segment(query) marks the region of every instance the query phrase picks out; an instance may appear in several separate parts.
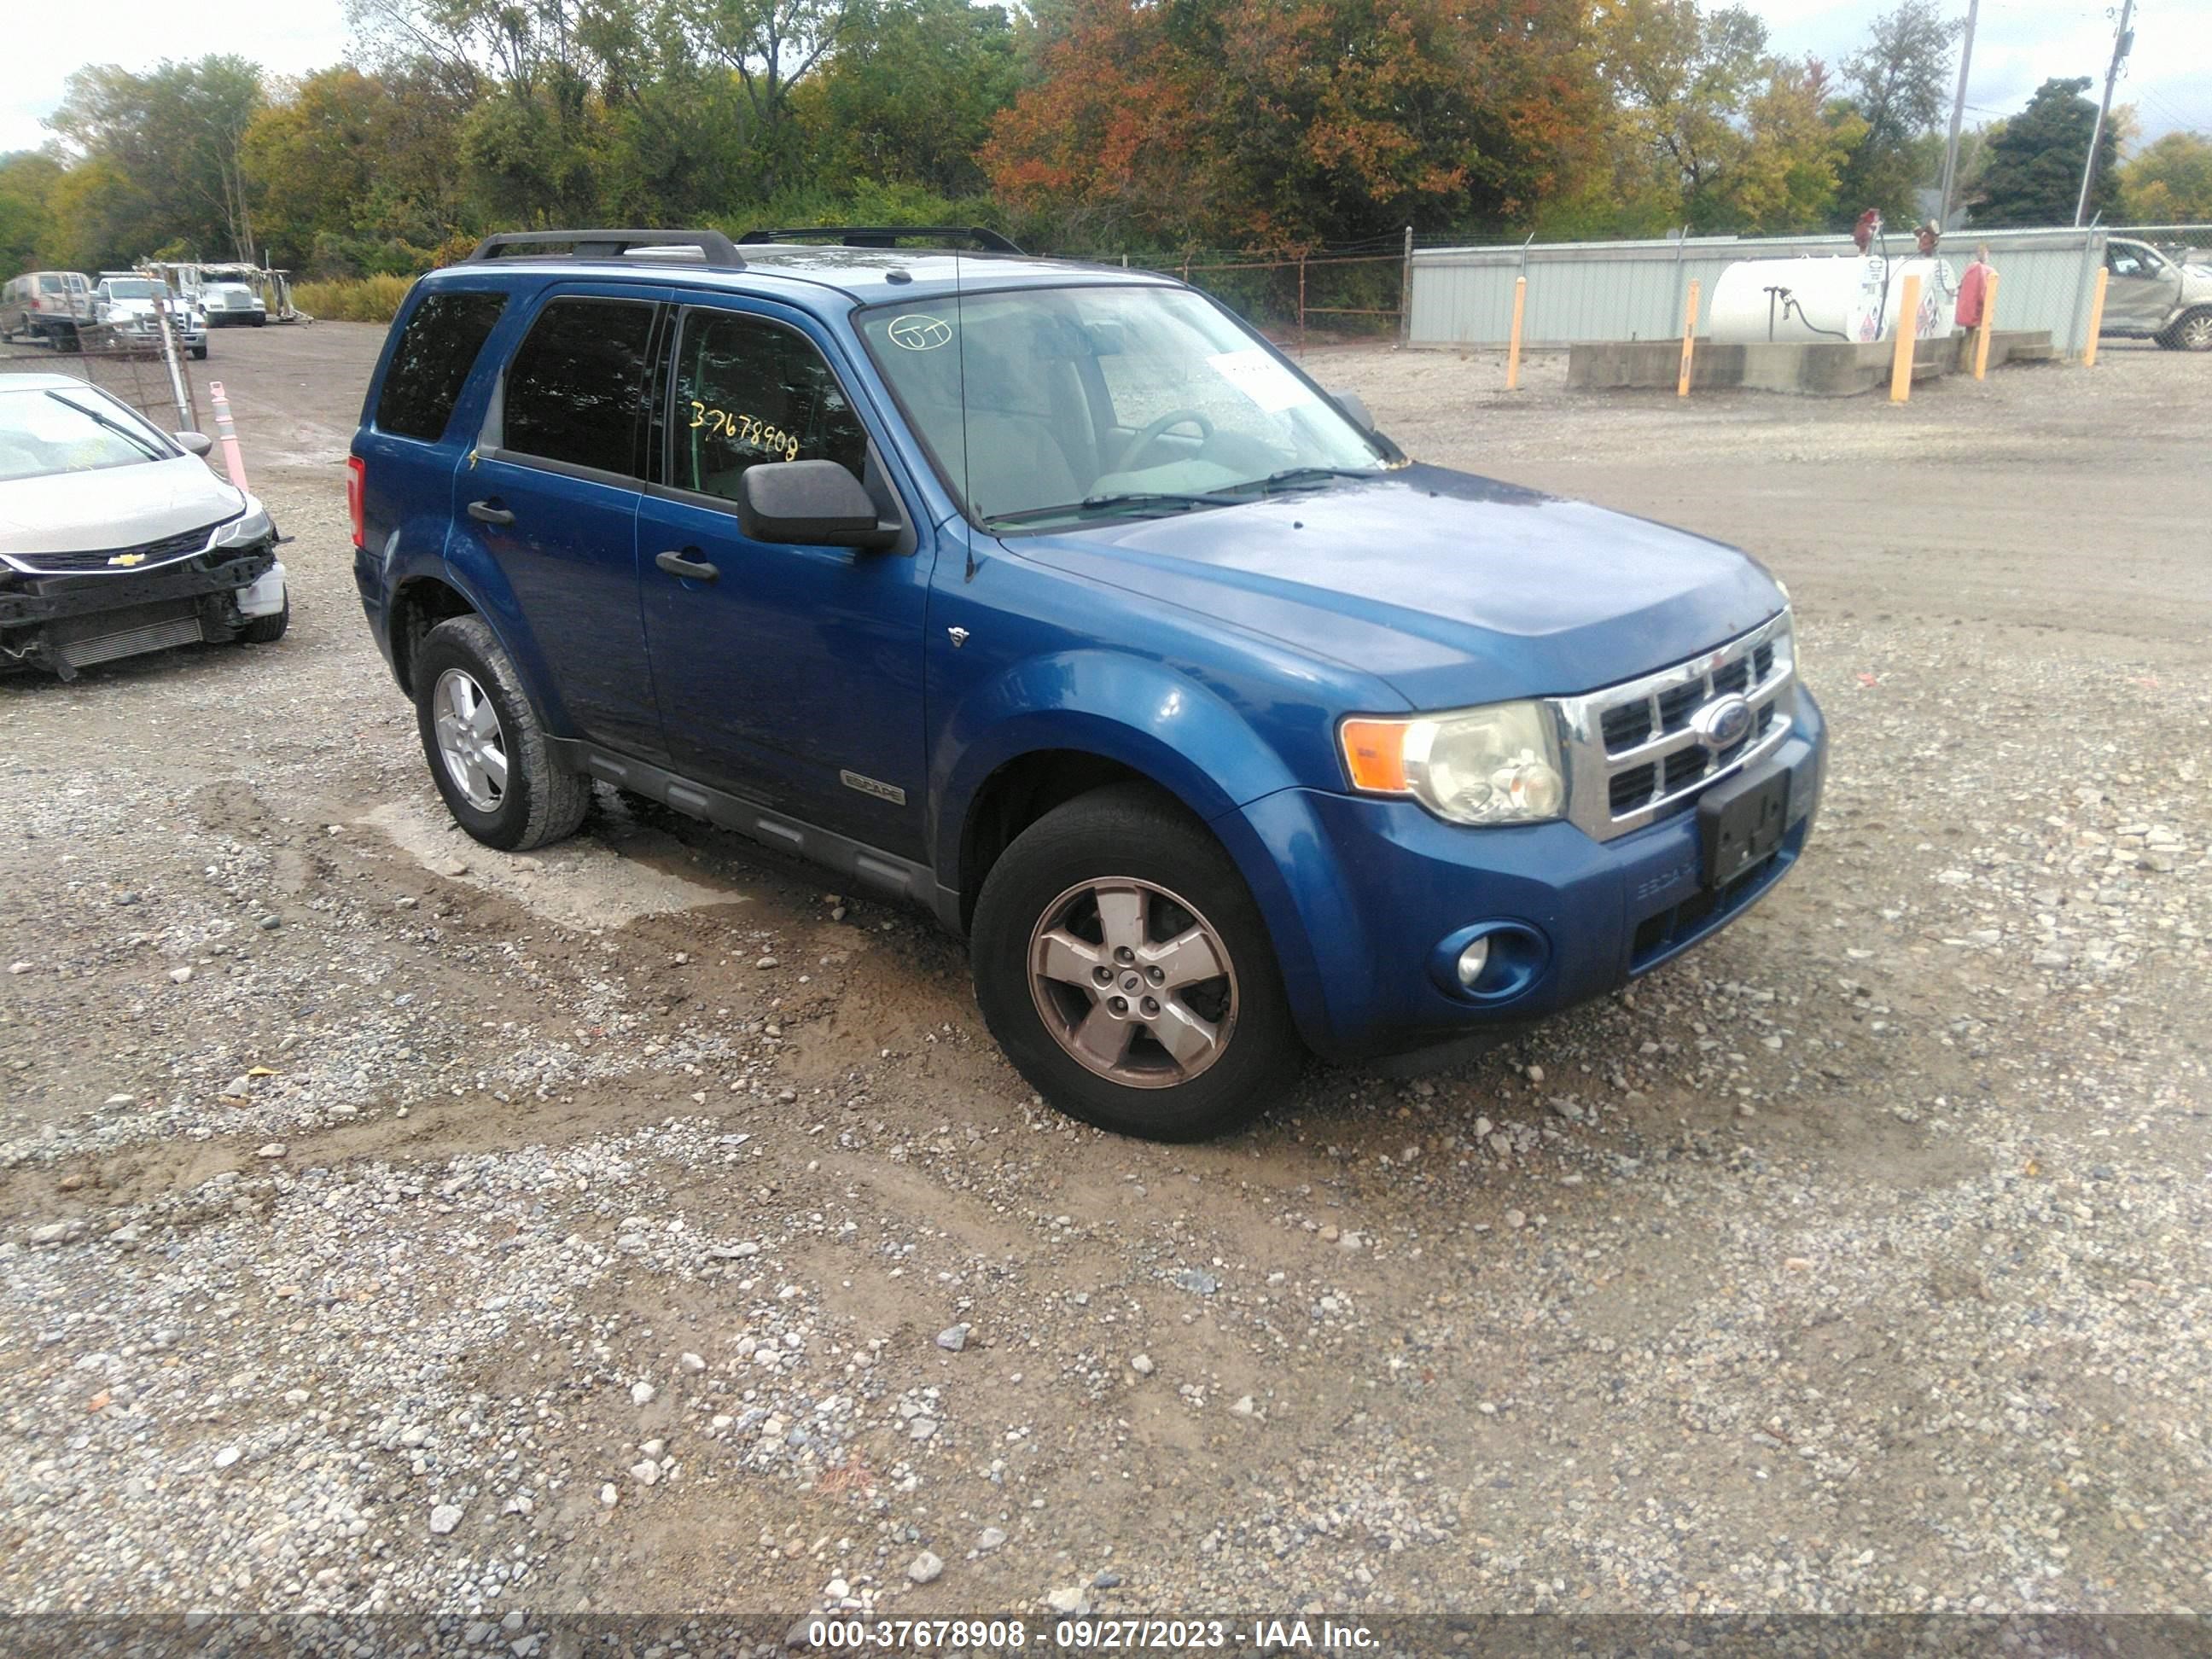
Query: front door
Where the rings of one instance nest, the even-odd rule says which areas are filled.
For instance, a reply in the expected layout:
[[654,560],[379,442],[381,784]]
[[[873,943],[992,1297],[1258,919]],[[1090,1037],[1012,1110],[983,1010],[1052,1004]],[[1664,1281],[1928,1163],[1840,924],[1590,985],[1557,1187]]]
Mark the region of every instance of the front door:
[[828,458],[851,470],[889,514],[900,512],[878,447],[820,337],[800,317],[735,301],[684,309],[677,327],[665,416],[664,482],[647,492],[638,520],[641,580],[664,736],[678,772],[904,858],[922,856],[925,780],[922,638],[929,578],[928,546],[911,532],[896,551],[757,543],[744,533],[734,510],[739,479],[751,465]]
[[2177,269],[2145,245],[2130,241],[2113,241],[2107,245],[2106,260],[2109,275],[2102,331],[2141,336],[2158,331],[2178,301],[2180,282]]
[[662,757],[659,719],[640,611],[635,523],[640,499],[651,339],[659,306],[629,290],[622,295],[556,290],[538,313],[504,374],[480,442],[456,474],[455,521],[462,533],[479,539],[506,580],[512,608],[492,620],[519,653],[531,659],[526,671],[559,699],[556,729],[649,759]]

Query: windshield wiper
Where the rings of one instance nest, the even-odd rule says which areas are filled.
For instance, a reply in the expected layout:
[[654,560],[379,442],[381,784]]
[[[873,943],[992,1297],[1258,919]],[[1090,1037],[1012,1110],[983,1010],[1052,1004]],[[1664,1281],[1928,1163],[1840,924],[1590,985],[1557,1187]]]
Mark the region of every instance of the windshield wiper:
[[161,459],[159,450],[149,442],[144,434],[131,428],[96,409],[77,402],[61,391],[50,389],[46,394],[65,406],[122,436],[145,452],[149,459]]
[[988,526],[1015,524],[1062,516],[1078,518],[1152,507],[1178,507],[1186,510],[1206,507],[1224,507],[1247,504],[1242,498],[1230,495],[1188,492],[1120,492],[1084,499],[1080,501],[990,515],[983,521]]
[[1316,465],[1306,465],[1283,469],[1258,480],[1247,481],[1227,488],[1267,494],[1279,489],[1296,487],[1320,487],[1332,478],[1373,479],[1382,475],[1375,469]]

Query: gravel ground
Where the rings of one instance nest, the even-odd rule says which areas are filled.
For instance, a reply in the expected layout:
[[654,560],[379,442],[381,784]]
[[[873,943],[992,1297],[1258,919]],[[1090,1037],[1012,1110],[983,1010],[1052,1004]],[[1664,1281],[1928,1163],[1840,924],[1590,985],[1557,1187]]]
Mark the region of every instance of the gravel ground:
[[490,1637],[506,1611],[1533,1611],[2185,1610],[2212,1606],[2212,1232],[2207,967],[2212,964],[2212,472],[2203,465],[2203,360],[2114,349],[2094,371],[2021,368],[1886,404],[1570,396],[1550,359],[1509,399],[1489,359],[1348,349],[1314,355],[1416,453],[1686,523],[1760,551],[1796,592],[1805,664],[1836,732],[1825,821],[1802,868],[1753,916],[1680,962],[1462,1069],[1411,1084],[1317,1066],[1256,1131],[1197,1149],[1115,1141],[1040,1109],[982,1033],[954,941],[702,825],[606,798],[577,842],[509,859],[451,831],[352,596],[339,462],[379,331],[330,324],[216,341],[256,481],[294,543],[295,629],[273,648],[199,647],[53,681],[0,683],[0,1607],[21,1610],[442,1610]]

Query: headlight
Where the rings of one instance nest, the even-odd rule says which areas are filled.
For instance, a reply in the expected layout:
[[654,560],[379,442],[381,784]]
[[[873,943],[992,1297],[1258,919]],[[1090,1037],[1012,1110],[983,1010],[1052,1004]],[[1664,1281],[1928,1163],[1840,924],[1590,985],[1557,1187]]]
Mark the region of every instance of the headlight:
[[1553,720],[1546,704],[1518,702],[1421,716],[1347,719],[1340,730],[1343,754],[1353,787],[1365,793],[1411,795],[1442,818],[1466,824],[1522,823],[1555,819],[1564,814],[1566,792]]
[[219,526],[210,544],[213,550],[227,550],[255,547],[272,539],[276,533],[273,522],[258,500],[248,495],[245,512]]

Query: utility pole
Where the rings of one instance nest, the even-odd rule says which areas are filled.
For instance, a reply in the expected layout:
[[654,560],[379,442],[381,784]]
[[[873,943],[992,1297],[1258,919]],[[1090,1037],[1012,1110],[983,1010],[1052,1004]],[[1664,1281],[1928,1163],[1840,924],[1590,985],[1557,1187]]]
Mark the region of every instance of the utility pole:
[[2133,0],[2123,0],[2114,51],[2106,77],[2103,97],[2093,131],[2074,220],[2075,228],[2082,224],[2096,168],[2102,133],[2106,124],[2118,74],[2132,46],[2131,18]]
[[1957,182],[1957,167],[1962,120],[1968,85],[1968,75],[1978,15],[1978,0],[1969,0],[1961,48],[1961,58],[1953,112],[1951,115],[1940,187],[1939,210],[1936,220],[1939,228],[1947,232]]

